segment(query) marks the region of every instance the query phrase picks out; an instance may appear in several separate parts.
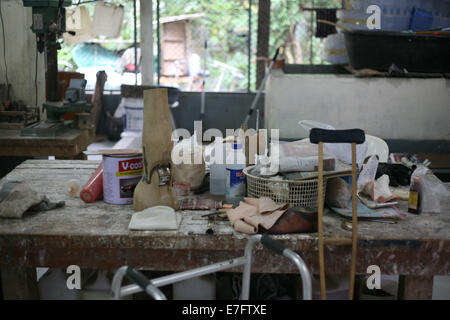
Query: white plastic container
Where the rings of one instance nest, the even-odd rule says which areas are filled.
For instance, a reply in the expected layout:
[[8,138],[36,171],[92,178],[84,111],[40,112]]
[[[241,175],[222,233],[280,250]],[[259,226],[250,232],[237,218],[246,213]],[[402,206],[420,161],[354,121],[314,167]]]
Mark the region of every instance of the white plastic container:
[[210,193],[214,195],[225,195],[226,193],[226,144],[223,144],[223,139],[217,139],[214,147],[211,152],[210,163]]
[[143,107],[137,107],[125,106],[124,126],[124,130],[127,131],[137,132],[141,132],[143,128]]
[[229,147],[227,148],[226,167],[226,202],[235,205],[239,205],[239,201],[241,201],[245,195],[246,179],[245,175],[243,171],[246,166],[246,160],[241,143],[232,143],[230,152],[228,152]]
[[135,98],[122,98],[121,102],[115,112],[114,117],[123,117],[124,123],[124,132],[142,132],[143,126],[143,116],[144,104],[143,99]]
[[106,3],[102,1],[96,2],[92,28],[92,32],[96,35],[100,36],[104,36],[112,38],[117,38],[120,34],[124,18],[124,7],[115,5],[110,3]]

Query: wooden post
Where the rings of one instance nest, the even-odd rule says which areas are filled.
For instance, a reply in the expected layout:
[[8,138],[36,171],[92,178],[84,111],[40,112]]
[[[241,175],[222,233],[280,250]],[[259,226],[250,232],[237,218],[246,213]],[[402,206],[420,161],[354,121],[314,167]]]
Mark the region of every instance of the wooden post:
[[6,300],[39,300],[39,294],[37,281],[36,268],[22,268],[1,268],[1,283],[3,299]]
[[[259,0],[258,13],[258,24],[257,47],[257,57],[269,57],[269,47],[270,25],[270,0]],[[257,61],[256,82],[256,87],[259,87],[265,75],[266,62],[261,60]]]
[[319,154],[318,167],[319,171],[318,182],[318,224],[319,246],[319,261],[320,275],[321,297],[322,300],[326,300],[326,283],[325,276],[324,253],[323,225],[323,212],[324,208],[323,203],[323,142],[319,142]]
[[352,247],[351,268],[350,273],[349,296],[349,300],[353,300],[354,292],[354,288],[356,268],[357,241],[357,228],[358,224],[357,219],[357,183],[356,152],[356,143],[352,143],[352,190],[353,188],[352,197]]

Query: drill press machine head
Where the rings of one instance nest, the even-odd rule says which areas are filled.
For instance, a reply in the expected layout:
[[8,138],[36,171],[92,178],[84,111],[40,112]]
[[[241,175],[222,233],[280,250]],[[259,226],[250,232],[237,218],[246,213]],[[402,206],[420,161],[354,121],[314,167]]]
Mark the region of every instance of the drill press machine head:
[[66,10],[65,8],[72,5],[72,0],[23,0],[24,7],[32,7],[32,31],[36,34],[37,40],[37,50],[42,53],[45,49],[46,59],[46,82],[48,90],[48,101],[42,106],[47,112],[47,120],[23,129],[21,134],[27,136],[54,136],[66,129],[70,127],[71,123],[65,123],[61,116],[68,112],[89,112],[92,108],[85,100],[84,90],[86,84],[85,80],[72,83],[68,91],[70,97],[65,101],[61,101],[59,93],[58,58],[58,50],[62,48],[57,39],[65,32]]
[[65,8],[71,5],[72,0],[23,0],[24,7],[32,7],[32,18],[33,24],[31,28],[38,38],[38,49],[41,54],[44,50],[46,41],[45,37],[51,34],[55,34],[57,38],[65,32]]

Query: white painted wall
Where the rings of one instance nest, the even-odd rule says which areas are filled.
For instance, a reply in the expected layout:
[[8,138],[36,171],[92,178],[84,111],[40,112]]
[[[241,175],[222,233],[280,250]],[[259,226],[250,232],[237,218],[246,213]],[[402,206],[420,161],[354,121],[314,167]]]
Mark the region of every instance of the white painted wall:
[[[35,80],[36,38],[30,28],[32,24],[32,12],[31,8],[24,8],[21,0],[1,0],[0,3],[4,22],[6,43],[6,59],[9,81],[12,86],[11,95],[13,100],[23,100],[27,105],[32,106],[36,105],[35,98]],[[45,97],[45,71],[44,54],[38,54],[38,74],[37,78],[38,92],[38,105],[43,104]],[[0,83],[6,83],[6,75],[5,71],[3,38],[0,24]]]
[[280,138],[296,139],[306,137],[308,133],[297,124],[301,120],[315,120],[333,125],[336,129],[360,128],[373,135],[386,139],[435,140],[450,140],[450,80],[446,79],[356,78],[350,75],[300,75],[286,74],[274,69],[267,84],[265,101],[266,119],[266,128],[280,128]]

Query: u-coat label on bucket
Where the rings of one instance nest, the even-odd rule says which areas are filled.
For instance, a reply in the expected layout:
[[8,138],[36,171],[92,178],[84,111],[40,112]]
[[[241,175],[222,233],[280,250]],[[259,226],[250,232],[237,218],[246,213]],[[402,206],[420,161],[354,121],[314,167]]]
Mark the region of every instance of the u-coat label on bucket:
[[143,166],[143,162],[142,159],[133,159],[129,160],[119,161],[119,170],[116,174],[117,177],[123,176],[127,176],[142,175]]

